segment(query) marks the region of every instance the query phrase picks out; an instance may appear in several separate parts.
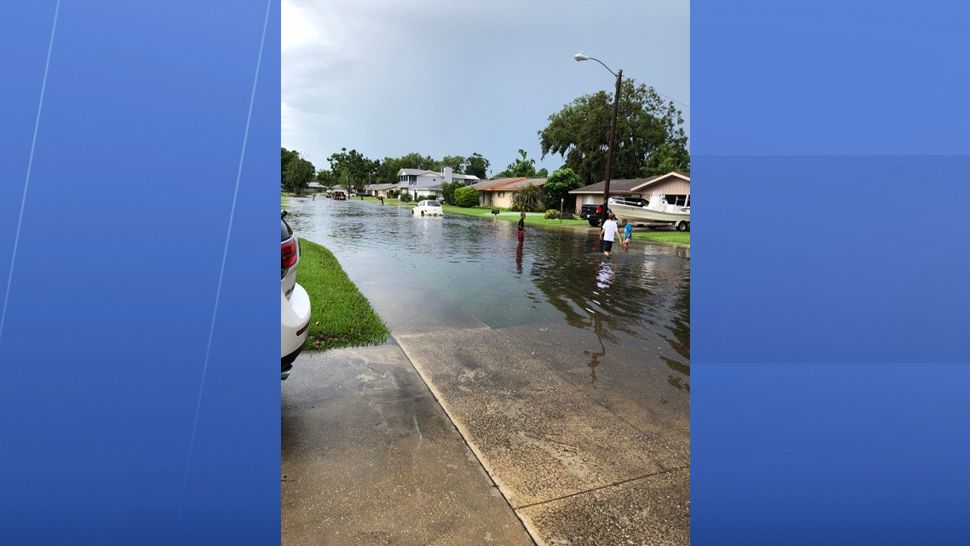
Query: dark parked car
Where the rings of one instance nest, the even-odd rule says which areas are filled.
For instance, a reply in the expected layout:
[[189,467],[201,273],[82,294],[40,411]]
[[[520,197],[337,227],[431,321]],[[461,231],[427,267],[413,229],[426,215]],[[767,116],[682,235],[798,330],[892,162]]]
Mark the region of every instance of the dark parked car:
[[[581,206],[580,218],[587,220],[591,226],[596,227],[600,225],[602,218],[602,204],[586,204]],[[648,200],[636,197],[623,197],[623,202],[630,204],[635,204],[641,206],[648,204]],[[609,208],[606,212],[610,212]]]

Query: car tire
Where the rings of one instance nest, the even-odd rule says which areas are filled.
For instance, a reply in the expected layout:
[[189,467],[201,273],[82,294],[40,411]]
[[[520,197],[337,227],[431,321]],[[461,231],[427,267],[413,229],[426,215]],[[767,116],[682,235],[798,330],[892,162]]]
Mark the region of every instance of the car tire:
[[599,219],[589,218],[588,217],[588,222],[590,226],[594,227],[598,227],[600,222],[599,223]]
[[677,224],[676,228],[678,232],[683,232],[689,231],[689,223],[685,221],[681,221]]
[[422,210],[420,214],[422,217],[425,216],[425,212],[423,211]]

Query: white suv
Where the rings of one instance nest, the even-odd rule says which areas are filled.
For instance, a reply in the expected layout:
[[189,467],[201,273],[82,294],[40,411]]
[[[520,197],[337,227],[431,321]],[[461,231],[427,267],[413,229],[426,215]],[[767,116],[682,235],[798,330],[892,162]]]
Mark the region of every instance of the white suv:
[[302,286],[296,283],[296,271],[300,258],[300,247],[298,239],[285,221],[286,211],[281,211],[281,379],[286,379],[291,371],[293,362],[300,353],[307,338],[311,309],[308,294]]

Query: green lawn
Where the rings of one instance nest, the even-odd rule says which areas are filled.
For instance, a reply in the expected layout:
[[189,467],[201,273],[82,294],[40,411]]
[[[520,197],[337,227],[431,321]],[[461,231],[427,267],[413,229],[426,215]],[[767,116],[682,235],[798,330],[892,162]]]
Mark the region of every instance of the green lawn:
[[[552,219],[545,219],[543,213],[527,213],[526,225],[551,226],[575,226],[588,225],[587,221],[579,219],[564,220]],[[466,208],[448,205],[443,205],[443,212],[490,218],[493,216],[490,208]],[[503,210],[498,216],[498,220],[514,222],[518,222],[520,213],[512,211]]]
[[634,240],[641,240],[655,242],[677,243],[690,245],[690,232],[666,231],[657,231],[645,230],[643,231],[634,231],[632,236]]
[[287,206],[288,202],[288,195],[283,193],[281,193],[281,208],[285,208]]
[[[415,202],[406,203],[401,201],[396,198],[385,198],[384,202],[386,206],[387,205],[410,207],[415,206]],[[380,199],[370,196],[365,196],[363,200],[369,202],[380,203]],[[360,200],[359,196],[358,198],[350,198],[356,200]]]
[[306,350],[321,350],[344,347],[380,344],[386,342],[389,334],[387,328],[366,299],[348,277],[330,251],[315,243],[304,239],[300,241],[301,259],[297,273],[297,280],[306,290],[310,298],[312,312]]

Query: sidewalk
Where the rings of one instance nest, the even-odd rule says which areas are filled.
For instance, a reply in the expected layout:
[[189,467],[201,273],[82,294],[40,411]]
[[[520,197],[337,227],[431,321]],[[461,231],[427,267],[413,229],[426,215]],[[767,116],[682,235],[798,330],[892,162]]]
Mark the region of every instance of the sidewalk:
[[350,544],[487,544],[532,545],[533,541],[399,348],[393,345],[302,354],[292,375],[282,385],[282,507],[281,540],[283,545]]

